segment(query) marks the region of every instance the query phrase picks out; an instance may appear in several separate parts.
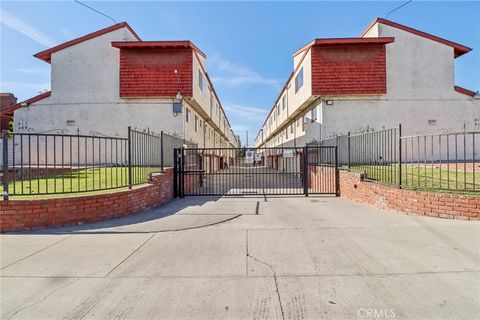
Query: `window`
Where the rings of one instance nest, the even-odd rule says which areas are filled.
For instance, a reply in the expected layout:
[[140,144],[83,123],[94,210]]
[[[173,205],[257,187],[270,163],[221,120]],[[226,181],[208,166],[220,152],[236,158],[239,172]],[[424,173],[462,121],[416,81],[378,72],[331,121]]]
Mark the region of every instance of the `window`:
[[203,121],[201,120],[200,119],[199,124],[200,130],[203,126]]
[[277,116],[280,116],[281,112],[281,107],[279,103],[277,106],[277,113],[278,111]]
[[186,112],[186,122],[189,123],[191,122],[191,112],[187,107]]
[[211,111],[212,115],[215,110],[215,101],[212,93],[210,97],[210,103]]
[[197,116],[195,114],[195,132],[198,132],[199,126],[199,120]]
[[302,131],[305,131],[305,126],[307,122],[307,116],[305,113],[302,117]]
[[285,130],[285,138],[288,139],[288,126]]
[[203,94],[205,94],[206,91],[206,87],[205,78],[200,69],[198,73],[199,75],[199,86]]
[[295,78],[295,92],[296,94],[303,85],[303,67],[302,67]]
[[294,124],[291,124],[290,129],[290,133],[292,133],[293,135],[294,129]]
[[282,109],[284,110],[286,106],[287,103],[286,94],[285,94],[282,99]]
[[317,119],[317,107],[314,107],[311,111],[311,122],[315,122]]

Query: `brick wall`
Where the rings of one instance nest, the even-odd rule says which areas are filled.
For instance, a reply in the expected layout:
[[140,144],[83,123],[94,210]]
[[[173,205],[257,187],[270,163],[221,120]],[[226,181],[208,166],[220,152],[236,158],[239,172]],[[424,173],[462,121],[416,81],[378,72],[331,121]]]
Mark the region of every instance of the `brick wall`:
[[340,190],[341,196],[350,199],[366,204],[372,205],[384,209],[393,210],[410,214],[423,215],[442,218],[466,220],[480,220],[480,196],[417,191],[401,189],[376,183],[361,180],[360,174],[341,170],[340,173]]
[[318,46],[312,48],[312,95],[345,94],[386,94],[386,54],[384,45],[364,45],[362,46],[334,46],[322,47]]
[[193,84],[193,54],[192,49],[178,49],[138,48],[136,49],[129,48],[120,50],[120,97],[175,97],[178,91],[185,97],[192,96]]
[[153,175],[152,180],[149,184],[128,190],[112,193],[97,195],[50,199],[0,201],[0,232],[46,227],[70,225],[93,222],[126,216],[169,201],[173,198],[173,169],[167,169],[165,173]]

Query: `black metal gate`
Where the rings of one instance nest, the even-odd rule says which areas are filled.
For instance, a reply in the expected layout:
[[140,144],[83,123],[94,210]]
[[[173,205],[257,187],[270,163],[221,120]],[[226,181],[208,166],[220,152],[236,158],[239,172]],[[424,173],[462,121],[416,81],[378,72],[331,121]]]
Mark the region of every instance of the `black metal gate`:
[[247,195],[295,195],[324,194],[339,195],[338,182],[337,151],[336,146],[306,146],[308,147],[260,148],[183,148],[174,150],[174,188],[176,197],[181,197],[193,195],[226,195],[230,196]]

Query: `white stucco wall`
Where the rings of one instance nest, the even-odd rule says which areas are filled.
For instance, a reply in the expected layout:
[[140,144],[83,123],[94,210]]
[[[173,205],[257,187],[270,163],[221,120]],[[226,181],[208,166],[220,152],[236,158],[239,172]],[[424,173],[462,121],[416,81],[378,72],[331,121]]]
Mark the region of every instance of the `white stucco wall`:
[[[203,110],[205,114],[210,116],[210,97],[211,93],[210,90],[210,86],[207,79],[202,67],[204,65],[202,62],[201,56],[192,51],[193,59],[192,77],[193,81],[193,97],[195,100]],[[205,81],[205,92],[202,91],[199,85],[199,72],[201,72]]]
[[[355,132],[364,132],[368,128],[378,130],[385,128],[396,128],[401,122],[404,135],[410,135],[440,133],[463,131],[465,123],[466,130],[480,130],[474,119],[480,119],[480,100],[476,100],[464,98],[460,100],[450,101],[439,100],[435,101],[424,101],[420,100],[410,101],[375,100],[334,100],[332,105],[323,105],[323,112],[322,137],[327,138],[334,135],[345,135],[348,131]],[[436,125],[429,125],[429,120],[436,120]]]
[[[127,126],[141,130],[148,129],[158,132],[163,131],[169,133],[183,134],[182,122],[184,113],[174,116],[172,110],[172,100],[135,100],[116,103],[105,103],[87,104],[83,103],[71,104],[50,103],[49,101],[36,103],[28,107],[24,107],[15,111],[15,132],[26,132],[28,127],[35,132],[41,132],[56,129],[67,129],[69,134],[87,134],[91,131],[96,131],[106,135],[112,135],[117,134],[121,137],[127,137]],[[75,121],[68,126],[67,121]]]
[[131,32],[126,28],[121,28],[97,37],[87,40],[53,53],[51,57],[51,88],[52,92],[50,100],[51,103],[68,103],[72,104],[81,103],[110,103],[119,101],[119,49],[112,47],[111,41],[137,41]]
[[454,52],[453,48],[444,44],[392,27],[382,24],[378,24],[379,32],[379,37],[395,37],[395,42],[386,45],[387,77],[387,98],[392,99],[406,99],[410,98],[421,99],[447,99],[456,98],[456,93],[454,90]]

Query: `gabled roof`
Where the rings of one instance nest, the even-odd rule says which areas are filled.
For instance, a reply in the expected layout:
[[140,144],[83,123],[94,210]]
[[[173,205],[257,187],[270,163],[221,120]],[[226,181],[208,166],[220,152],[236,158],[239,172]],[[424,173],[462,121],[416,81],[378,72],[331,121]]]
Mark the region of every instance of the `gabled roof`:
[[186,40],[181,40],[177,41],[116,41],[112,42],[112,46],[118,48],[167,48],[173,49],[186,48],[190,48],[196,51],[202,56],[206,59],[206,55],[196,46],[190,41]]
[[476,95],[476,92],[463,88],[459,86],[454,86],[455,91],[456,91],[463,94],[473,97]]
[[394,37],[380,37],[378,38],[328,38],[316,39],[310,42],[306,45],[294,53],[293,56],[295,56],[311,47],[316,46],[321,46],[344,45],[363,45],[382,44],[386,44],[394,42]]
[[39,101],[48,97],[50,97],[51,93],[51,91],[47,91],[38,95],[23,101],[9,106],[5,108],[0,111],[0,115],[4,116],[12,114],[15,110],[20,108],[26,105]]
[[454,49],[454,54],[455,58],[467,53],[472,50],[472,49],[463,45],[441,38],[422,31],[417,30],[404,25],[381,18],[376,18],[362,33],[359,37],[363,37],[376,23],[381,23],[385,25],[399,29],[437,42],[450,46]]
[[34,55],[36,57],[46,62],[50,63],[51,59],[51,54],[71,46],[82,42],[102,35],[125,27],[131,32],[138,41],[141,41],[140,37],[136,34],[134,30],[129,26],[127,22],[121,22],[106,28],[102,29],[86,35],[66,42],[46,50],[40,52]]

